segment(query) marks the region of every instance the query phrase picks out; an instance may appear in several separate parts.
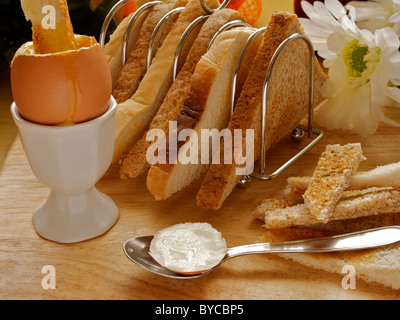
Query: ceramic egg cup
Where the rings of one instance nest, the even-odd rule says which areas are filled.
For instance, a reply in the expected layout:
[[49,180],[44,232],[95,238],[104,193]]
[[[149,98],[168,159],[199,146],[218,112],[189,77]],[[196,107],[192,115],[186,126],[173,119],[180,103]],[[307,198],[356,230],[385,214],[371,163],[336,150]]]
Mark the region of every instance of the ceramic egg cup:
[[35,175],[43,184],[51,189],[50,195],[36,210],[33,215],[33,224],[38,234],[46,239],[62,243],[73,243],[87,240],[103,234],[113,226],[119,217],[119,212],[118,208],[110,197],[98,191],[95,186],[99,179],[105,174],[111,163],[114,146],[116,102],[112,97],[108,110],[101,116],[90,121],[70,126],[48,126],[36,124],[25,120],[19,114],[15,102],[11,107],[11,113],[19,129],[21,139],[32,170]]

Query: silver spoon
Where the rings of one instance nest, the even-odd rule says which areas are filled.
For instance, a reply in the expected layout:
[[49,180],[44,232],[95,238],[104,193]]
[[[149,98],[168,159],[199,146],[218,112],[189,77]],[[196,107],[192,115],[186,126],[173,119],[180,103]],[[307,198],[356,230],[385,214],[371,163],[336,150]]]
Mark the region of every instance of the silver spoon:
[[195,278],[206,275],[214,270],[227,260],[236,257],[249,254],[268,253],[303,253],[330,252],[356,250],[374,248],[400,242],[400,226],[385,227],[372,229],[335,236],[293,241],[270,243],[259,243],[228,248],[225,256],[218,265],[208,270],[198,274],[190,275],[186,275],[177,273],[165,268],[156,262],[149,254],[149,249],[153,236],[142,236],[128,240],[124,245],[124,251],[128,258],[143,268],[156,274],[170,278],[185,279]]

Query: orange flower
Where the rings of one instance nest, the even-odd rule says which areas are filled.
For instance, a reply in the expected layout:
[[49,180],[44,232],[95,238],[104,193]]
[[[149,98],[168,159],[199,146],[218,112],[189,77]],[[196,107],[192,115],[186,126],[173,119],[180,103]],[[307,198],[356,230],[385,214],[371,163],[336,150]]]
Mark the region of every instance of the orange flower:
[[[122,9],[120,10],[119,14],[124,16],[123,17],[129,16],[128,15],[136,10],[136,6],[135,1],[131,1],[127,3],[126,3]],[[90,2],[89,6],[92,11],[95,11],[98,7],[103,1],[104,0],[90,0]]]
[[245,0],[238,10],[240,12],[245,16],[249,24],[253,25],[257,21],[261,14],[262,10],[262,1],[260,0]]
[[[252,25],[256,22],[261,14],[262,8],[262,1],[260,0],[231,0],[228,6],[227,7],[238,11],[242,13],[246,18],[248,23]],[[224,0],[219,0],[221,4]]]
[[128,16],[128,15],[136,10],[136,5],[135,1],[131,1],[124,5],[124,15],[125,17]]

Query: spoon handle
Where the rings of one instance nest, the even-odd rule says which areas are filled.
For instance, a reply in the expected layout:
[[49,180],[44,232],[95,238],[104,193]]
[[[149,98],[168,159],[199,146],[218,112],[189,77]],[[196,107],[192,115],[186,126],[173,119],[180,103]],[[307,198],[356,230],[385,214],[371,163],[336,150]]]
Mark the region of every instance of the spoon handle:
[[229,248],[227,252],[226,260],[241,255],[265,253],[288,253],[311,252],[329,252],[355,250],[373,248],[395,243],[400,241],[400,226],[391,226],[389,227],[385,227],[372,229],[328,237],[293,241],[270,243],[259,243]]

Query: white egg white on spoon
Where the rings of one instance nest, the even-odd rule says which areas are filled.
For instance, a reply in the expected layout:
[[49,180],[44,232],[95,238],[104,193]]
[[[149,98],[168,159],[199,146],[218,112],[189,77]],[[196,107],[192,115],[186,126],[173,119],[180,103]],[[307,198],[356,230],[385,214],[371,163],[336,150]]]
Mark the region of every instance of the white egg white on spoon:
[[175,225],[160,231],[156,234],[151,242],[149,253],[159,264],[172,271],[182,274],[198,274],[206,271],[218,265],[225,256],[227,251],[226,243],[220,232],[215,229],[208,223],[185,223]]

